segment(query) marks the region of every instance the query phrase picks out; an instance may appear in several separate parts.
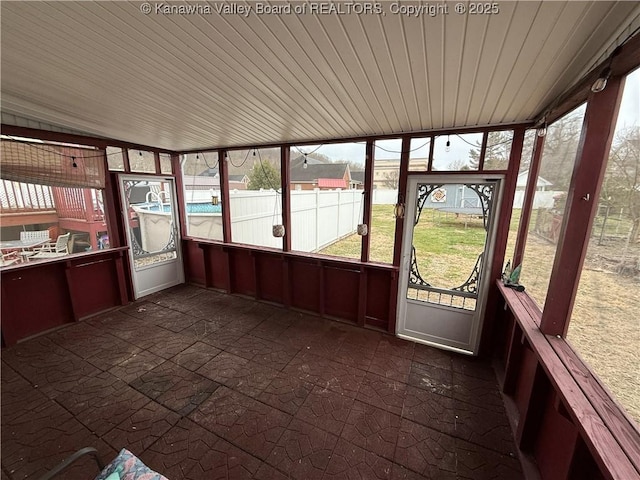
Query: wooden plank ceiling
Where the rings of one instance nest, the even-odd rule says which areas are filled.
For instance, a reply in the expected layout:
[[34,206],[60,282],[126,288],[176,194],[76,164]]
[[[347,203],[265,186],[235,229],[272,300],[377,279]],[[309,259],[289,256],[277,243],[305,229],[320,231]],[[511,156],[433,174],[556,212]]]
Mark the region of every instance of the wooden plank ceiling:
[[151,14],[141,13],[141,2],[1,2],[2,111],[67,129],[172,150],[183,150],[337,138],[528,121],[534,119],[557,97],[606,56],[640,21],[640,3],[627,1],[549,1],[497,2],[498,14],[456,14],[453,1],[448,3],[449,13],[413,15],[394,13],[390,2],[381,2],[381,14],[257,14],[255,2],[226,3],[251,8],[249,16],[216,13],[222,2],[192,3],[202,14],[161,14],[155,9],[187,4],[150,2]]

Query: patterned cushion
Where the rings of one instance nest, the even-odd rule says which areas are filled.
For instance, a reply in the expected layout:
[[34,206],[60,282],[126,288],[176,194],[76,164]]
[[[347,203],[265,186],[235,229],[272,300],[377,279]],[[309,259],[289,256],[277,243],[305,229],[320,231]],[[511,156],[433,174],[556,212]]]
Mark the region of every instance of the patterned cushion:
[[119,480],[168,480],[166,477],[150,469],[133,454],[126,449],[122,449],[114,460],[107,465],[104,469],[94,480],[111,480],[113,474],[118,475],[114,478],[119,478]]

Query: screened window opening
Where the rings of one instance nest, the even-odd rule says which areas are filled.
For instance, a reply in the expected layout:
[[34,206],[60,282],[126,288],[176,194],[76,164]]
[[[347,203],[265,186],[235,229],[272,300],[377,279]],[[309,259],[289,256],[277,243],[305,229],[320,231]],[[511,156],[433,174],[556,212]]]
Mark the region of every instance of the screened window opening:
[[1,266],[44,261],[61,257],[74,253],[82,253],[110,247],[103,196],[105,176],[105,152],[94,148],[39,142],[16,142],[2,139],[2,150],[0,192],[0,249],[2,253]]
[[432,139],[428,136],[423,138],[412,138],[410,143],[409,166],[409,171],[419,171],[426,172],[428,169],[431,144]]
[[482,145],[483,133],[472,133],[470,134],[456,134],[442,135],[435,138],[432,170],[437,171],[471,171],[478,170],[480,161],[480,153]]
[[586,105],[584,104],[558,120],[547,128],[539,172],[536,184],[531,216],[523,259],[520,281],[526,287],[529,294],[542,309],[544,305],[564,215],[566,199],[575,163]]
[[187,236],[223,241],[223,205],[220,186],[220,173],[217,152],[202,152],[183,155],[181,159],[181,163],[185,204]]
[[270,148],[233,151],[227,152],[228,181],[230,200],[231,236],[233,242],[273,248],[282,249],[282,228],[273,228],[282,224],[281,153],[280,148]]
[[395,239],[395,223],[394,207],[398,202],[399,196],[400,160],[402,144],[402,139],[391,139],[387,140],[379,140],[374,143],[373,179],[374,185],[372,200],[372,215],[371,219],[369,261],[392,264],[393,260],[393,254]]
[[316,253],[360,260],[361,254],[362,237],[357,234],[357,226],[363,223],[365,159],[366,143],[339,143],[341,144],[292,146],[290,152],[291,226],[292,250]]
[[131,172],[140,173],[156,173],[156,165],[154,152],[134,149],[129,149],[128,152],[129,163]]
[[566,339],[600,378],[633,419],[640,423],[640,378],[637,367],[640,363],[640,325],[638,318],[637,292],[640,278],[640,228],[640,113],[637,94],[640,89],[640,69],[627,76],[613,139],[598,203],[598,207],[590,237]]

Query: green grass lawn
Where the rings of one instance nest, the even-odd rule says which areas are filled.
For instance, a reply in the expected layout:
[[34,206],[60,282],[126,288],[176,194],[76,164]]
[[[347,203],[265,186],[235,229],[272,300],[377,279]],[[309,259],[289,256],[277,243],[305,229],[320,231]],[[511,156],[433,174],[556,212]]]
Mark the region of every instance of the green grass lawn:
[[[473,269],[478,256],[482,252],[486,235],[481,219],[474,218],[424,209],[419,222],[414,231],[414,240],[420,273],[425,280],[433,285],[446,288],[458,286],[466,280]],[[395,227],[396,222],[393,214],[393,205],[373,205],[372,220],[370,231],[370,261],[392,264]],[[360,258],[361,238],[356,233],[325,248],[318,253],[349,258]]]

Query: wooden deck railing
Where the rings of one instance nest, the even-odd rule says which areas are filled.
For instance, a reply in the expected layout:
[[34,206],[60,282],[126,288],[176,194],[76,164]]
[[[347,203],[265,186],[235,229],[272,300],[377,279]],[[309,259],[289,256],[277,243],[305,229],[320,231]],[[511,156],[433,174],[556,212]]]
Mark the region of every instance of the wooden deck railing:
[[54,198],[51,187],[44,185],[30,184],[5,180],[0,181],[0,213],[13,213],[55,210]]
[[101,221],[104,217],[99,207],[95,192],[91,189],[53,187],[52,191],[54,199],[55,207],[60,218],[84,220],[88,222]]

